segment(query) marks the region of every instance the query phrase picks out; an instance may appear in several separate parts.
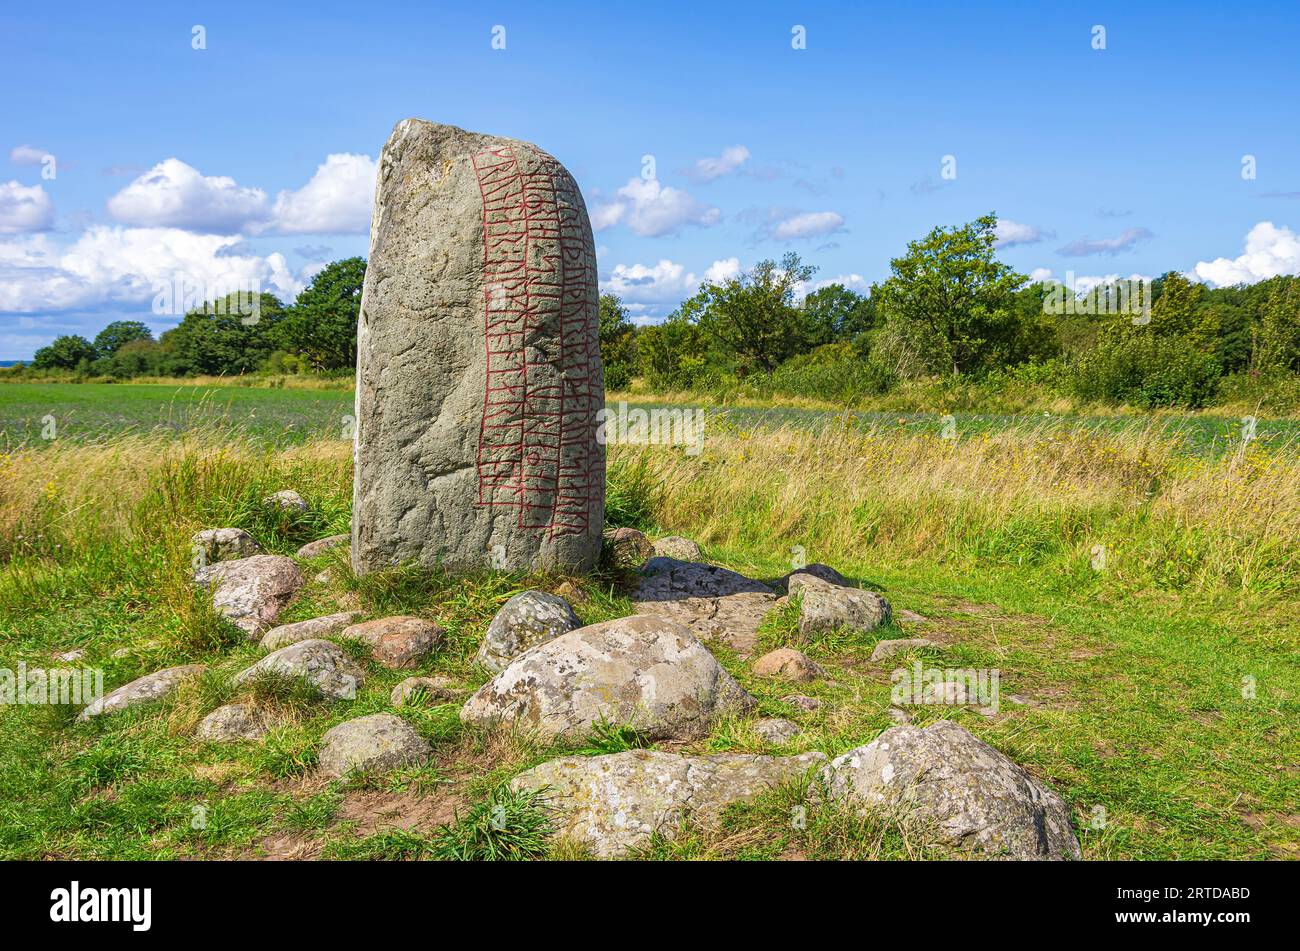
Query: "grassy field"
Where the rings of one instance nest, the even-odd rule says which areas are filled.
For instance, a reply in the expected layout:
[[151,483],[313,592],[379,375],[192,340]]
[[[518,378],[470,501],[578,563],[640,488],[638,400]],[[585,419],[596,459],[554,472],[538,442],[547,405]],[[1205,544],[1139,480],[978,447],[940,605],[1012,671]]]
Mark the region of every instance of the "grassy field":
[[[718,647],[718,657],[760,701],[762,714],[794,718],[806,731],[776,751],[843,753],[889,727],[890,668],[918,659],[941,666],[999,669],[1003,701],[995,717],[957,708],[919,708],[917,723],[950,717],[1057,787],[1073,807],[1087,859],[1294,858],[1300,856],[1300,615],[1300,457],[1289,440],[1190,452],[1186,442],[1156,428],[957,425],[961,438],[945,441],[929,426],[800,425],[736,416],[709,428],[699,456],[662,446],[611,449],[609,522],[695,537],[711,560],[763,579],[784,575],[795,555],[830,564],[921,617],[890,630],[801,640],[789,611],[773,616],[762,632],[764,646],[798,645],[831,672],[804,691],[825,701],[814,713],[781,702],[790,686],[752,676],[748,663]],[[271,551],[292,554],[302,542],[347,529],[350,504],[350,450],[313,403],[296,419],[279,389],[230,403],[277,419],[268,429],[179,426],[150,432],[164,401],[141,398],[127,432],[108,438],[113,418],[105,414],[93,445],[65,435],[0,457],[0,667],[53,666],[53,652],[84,649],[80,664],[104,668],[106,689],[163,666],[204,661],[211,672],[159,707],[75,725],[67,708],[0,706],[0,857],[21,857],[575,857],[542,842],[535,805],[500,792],[504,779],[561,751],[461,726],[456,703],[402,710],[436,750],[429,765],[376,779],[324,782],[312,770],[319,735],[340,720],[387,709],[390,688],[407,674],[375,668],[355,703],[326,703],[262,687],[250,698],[287,718],[265,743],[234,748],[194,742],[191,730],[204,713],[234,696],[228,677],[256,658],[191,590],[189,534],[203,526],[244,526]],[[471,658],[494,610],[523,587],[555,588],[564,578],[486,574],[459,580],[405,568],[357,580],[336,552],[304,567],[312,582],[284,620],[298,620],[350,605],[372,617],[402,612],[436,618],[449,632],[447,647],[425,666],[469,692],[487,679]],[[791,790],[780,790],[730,814],[722,831],[695,831],[647,851],[654,858],[905,858],[943,854],[925,839],[829,810],[814,810],[806,829],[790,828]],[[578,609],[588,623],[630,612],[626,575],[609,570],[577,581],[593,598]],[[767,751],[748,719],[723,722],[689,750]],[[874,642],[901,634],[941,644],[880,667],[868,661]],[[311,505],[304,515],[271,517],[257,500],[279,488],[297,488]],[[0,387],[7,422],[44,403],[66,413],[55,392],[28,393],[20,405]],[[577,743],[587,754],[628,748],[637,738],[612,729]],[[493,805],[505,808],[505,831],[484,821]]]

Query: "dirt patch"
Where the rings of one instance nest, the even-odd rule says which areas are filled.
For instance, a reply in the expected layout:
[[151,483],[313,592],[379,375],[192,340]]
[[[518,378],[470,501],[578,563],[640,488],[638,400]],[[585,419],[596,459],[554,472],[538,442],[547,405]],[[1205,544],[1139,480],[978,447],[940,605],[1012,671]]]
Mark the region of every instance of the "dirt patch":
[[467,803],[457,794],[450,792],[440,795],[421,795],[413,790],[397,793],[375,790],[355,790],[347,793],[335,815],[336,825],[350,824],[358,837],[373,835],[382,831],[428,832],[440,826],[454,822],[458,813],[464,814]]
[[266,861],[301,861],[319,859],[322,847],[320,842],[300,836],[290,835],[272,835],[263,839],[255,845],[249,854],[237,856],[239,858],[249,858]]

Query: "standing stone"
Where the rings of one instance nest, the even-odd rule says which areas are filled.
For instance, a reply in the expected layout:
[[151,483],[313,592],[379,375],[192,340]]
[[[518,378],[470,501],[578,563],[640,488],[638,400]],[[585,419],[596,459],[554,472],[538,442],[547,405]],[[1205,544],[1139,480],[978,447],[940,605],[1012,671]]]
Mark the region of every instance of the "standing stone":
[[597,439],[598,412],[603,408],[603,375],[599,351],[596,259],[585,205],[574,179],[554,158],[529,143],[411,119],[398,123],[381,155],[369,259],[359,319],[352,564],[362,574],[411,559],[456,570],[557,568],[584,571],[594,566],[601,548],[604,507],[604,447]]

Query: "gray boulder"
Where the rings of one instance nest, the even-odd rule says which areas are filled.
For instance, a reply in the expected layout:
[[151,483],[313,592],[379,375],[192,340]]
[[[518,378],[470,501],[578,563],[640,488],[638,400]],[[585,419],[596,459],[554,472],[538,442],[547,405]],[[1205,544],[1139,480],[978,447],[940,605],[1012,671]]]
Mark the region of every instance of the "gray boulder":
[[811,634],[845,628],[870,631],[888,622],[891,616],[890,604],[879,594],[856,588],[837,585],[806,573],[796,573],[788,578],[789,596],[802,595],[798,627],[802,634]]
[[755,702],[686,628],[662,617],[639,615],[583,627],[539,645],[523,654],[469,699],[460,712],[465,723],[517,725],[545,737],[582,736],[600,721],[630,725],[651,738],[695,738],[706,734],[716,716],[750,710]]
[[446,678],[417,676],[407,678],[395,686],[390,695],[390,704],[396,707],[423,702],[429,704],[441,703],[454,699],[455,693]]
[[206,716],[199,724],[196,730],[196,736],[201,739],[216,742],[254,741],[262,737],[270,730],[270,723],[264,714],[249,703],[235,703],[219,707]]
[[291,559],[274,555],[257,555],[245,558],[221,562],[198,569],[195,573],[195,582],[211,594],[214,608],[253,639],[258,639],[275,621],[305,583],[301,572]]
[[699,545],[692,540],[679,536],[667,536],[653,541],[653,555],[689,562],[698,562],[702,560],[703,554]]
[[378,774],[408,766],[418,766],[428,761],[432,747],[405,720],[391,714],[379,713],[365,716],[336,725],[322,736],[318,762],[321,775],[332,778],[340,778],[354,772]]
[[951,721],[940,721],[925,728],[898,726],[886,730],[874,741],[836,758],[821,774],[828,796],[922,823],[955,848],[980,850],[991,857],[1017,859],[1081,859],[1082,854],[1070,822],[1070,809],[1060,796],[1011,760]]
[[307,560],[319,557],[337,547],[349,545],[351,535],[341,534],[316,540],[303,545],[296,553],[297,558]]
[[183,682],[202,673],[205,665],[197,664],[168,668],[139,678],[108,693],[84,707],[76,719],[86,722],[93,717],[156,701],[171,693]]
[[517,775],[510,784],[517,791],[540,790],[552,818],[555,837],[581,845],[597,857],[608,858],[649,844],[655,832],[671,840],[687,821],[704,827],[716,825],[726,806],[751,798],[782,783],[802,780],[827,759],[823,753],[810,753],[784,758],[745,754],[686,756],[645,749],[593,757],[571,756],[553,760]]
[[537,590],[529,590],[514,596],[495,615],[489,626],[476,658],[477,662],[491,671],[500,672],[516,657],[532,647],[581,627],[581,622],[568,602],[561,597]]
[[554,158],[529,143],[408,118],[398,124],[381,152],[367,272],[359,314],[352,563],[359,575],[409,560],[454,570],[555,568],[586,572],[600,555],[604,514],[605,451],[597,432],[604,391],[599,348],[597,264],[585,206],[575,180]]
[[796,682],[808,682],[824,676],[825,672],[818,664],[801,652],[791,648],[777,648],[754,661],[752,669],[755,674],[762,677],[783,679]]
[[273,651],[290,644],[305,640],[326,638],[354,624],[361,616],[360,612],[342,612],[275,627],[264,634],[259,645],[264,650]]
[[220,561],[242,558],[262,553],[262,548],[253,536],[243,529],[237,528],[219,528],[203,530],[194,534],[191,539],[194,550],[204,565]]
[[302,513],[308,511],[308,505],[299,493],[293,490],[280,490],[263,499],[263,505],[289,512]]
[[753,727],[755,734],[768,743],[778,745],[789,741],[802,732],[801,728],[792,721],[780,718],[767,718],[756,721]]
[[751,653],[757,641],[757,631],[763,619],[776,604],[776,594],[766,585],[724,568],[663,557],[654,557],[643,566],[637,590],[633,596],[635,609],[641,613],[658,615],[672,619],[688,627],[702,640],[717,639],[729,645],[744,657]]
[[776,583],[777,589],[789,594],[789,583],[791,579],[800,574],[809,575],[834,585],[848,587],[852,586],[848,580],[835,569],[822,563],[812,563],[790,572]]
[[235,676],[234,684],[241,685],[263,676],[276,676],[301,678],[316,688],[324,697],[332,699],[355,699],[356,691],[365,680],[365,673],[337,644],[324,640],[308,640],[295,643],[275,651]]
[[636,529],[628,527],[607,529],[604,533],[604,541],[610,552],[610,558],[613,564],[619,567],[636,567],[654,554],[653,546],[645,534]]

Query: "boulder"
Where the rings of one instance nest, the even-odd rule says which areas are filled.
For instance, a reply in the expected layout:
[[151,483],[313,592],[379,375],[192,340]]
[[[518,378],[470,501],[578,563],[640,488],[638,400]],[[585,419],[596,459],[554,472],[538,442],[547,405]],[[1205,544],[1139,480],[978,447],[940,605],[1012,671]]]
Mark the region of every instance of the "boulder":
[[891,615],[890,604],[877,593],[831,583],[807,573],[800,572],[789,577],[788,590],[791,597],[801,595],[798,627],[801,633],[807,635],[844,628],[869,631],[889,622]]
[[853,587],[846,578],[833,568],[821,563],[813,563],[791,571],[776,583],[778,590],[788,593],[790,580],[800,574],[808,575],[837,586]]
[[781,698],[781,702],[790,704],[806,712],[810,712],[818,709],[822,706],[822,701],[816,698],[803,695],[790,695]]
[[431,754],[430,744],[405,720],[392,714],[378,713],[343,722],[331,728],[322,737],[318,759],[320,774],[332,778],[340,778],[355,772],[378,774],[409,766],[418,766],[427,762]]
[[727,644],[744,657],[751,653],[757,641],[757,631],[763,619],[776,604],[776,594],[766,585],[724,568],[663,557],[654,557],[643,566],[638,587],[633,596],[635,610],[667,617],[688,627],[702,640],[717,639]]
[[420,702],[435,704],[446,702],[454,699],[455,693],[445,678],[416,676],[407,678],[395,686],[390,695],[391,706],[399,707]]
[[789,741],[803,731],[798,724],[786,719],[778,718],[767,718],[756,721],[753,727],[755,734],[768,743],[778,745]]
[[280,490],[263,499],[263,505],[269,507],[290,512],[302,513],[308,511],[308,504],[299,493],[293,490]]
[[599,340],[597,263],[585,206],[575,180],[553,157],[529,143],[408,118],[398,124],[381,152],[366,277],[359,313],[352,563],[359,575],[410,560],[455,571],[557,569],[583,573],[595,565],[601,549],[605,491],[605,449],[597,434],[604,396]]
[[783,679],[798,682],[805,682],[815,680],[825,675],[821,667],[801,652],[791,648],[780,648],[764,655],[754,662],[752,670],[758,676]]
[[755,702],[685,627],[658,616],[639,615],[583,627],[534,647],[513,662],[467,701],[459,714],[465,723],[514,724],[547,737],[584,735],[601,721],[631,726],[652,739],[695,738],[707,734],[714,719],[722,714],[747,712]]
[[552,818],[555,837],[581,845],[597,857],[608,858],[648,844],[655,833],[672,840],[687,821],[706,827],[715,825],[729,804],[747,800],[782,783],[802,780],[827,759],[823,753],[809,753],[787,758],[731,753],[693,757],[644,749],[593,757],[569,756],[553,760],[516,775],[510,786],[517,791],[540,790]]
[[925,728],[905,725],[888,728],[870,743],[837,757],[821,774],[829,797],[857,804],[865,811],[875,810],[921,822],[952,847],[978,850],[992,857],[1015,859],[1081,859],[1081,849],[1071,827],[1070,809],[1057,793],[999,752],[951,721],[940,721]]
[[610,549],[610,560],[616,567],[636,567],[654,554],[653,546],[645,534],[629,526],[606,530],[604,534],[605,545]]
[[203,530],[192,535],[192,545],[202,564],[210,564],[215,562],[241,558],[262,553],[262,548],[253,536],[243,529],[237,528],[219,528]]
[[361,616],[360,612],[351,611],[332,614],[276,627],[266,632],[258,645],[264,650],[273,651],[290,644],[305,640],[326,638],[354,624]]
[[542,591],[530,590],[514,596],[497,612],[490,624],[476,658],[477,662],[493,672],[500,672],[517,656],[534,646],[581,627],[581,622],[567,601],[560,597]]
[[254,741],[262,737],[270,730],[270,723],[262,712],[249,703],[233,703],[216,708],[201,721],[196,730],[196,736],[201,739],[216,742]]
[[350,541],[350,535],[344,534],[339,534],[316,540],[303,545],[296,553],[297,558],[307,560],[317,558],[335,548],[348,545]]
[[653,541],[653,555],[689,562],[701,562],[703,555],[700,546],[692,540],[681,536],[667,536]]
[[270,654],[235,676],[234,684],[241,685],[263,676],[279,676],[301,678],[313,686],[325,697],[331,699],[355,699],[357,688],[364,682],[365,672],[339,646],[327,640],[307,640],[288,645]]
[[171,693],[183,682],[202,673],[204,665],[196,664],[168,668],[136,679],[108,693],[84,707],[77,717],[79,721],[87,721],[93,717],[156,701]]
[[923,638],[907,638],[903,639],[884,640],[877,643],[870,657],[873,662],[884,660],[901,652],[938,646],[933,641]]
[[438,624],[418,617],[395,616],[355,624],[344,629],[340,634],[341,638],[358,640],[368,645],[376,662],[391,669],[413,669],[440,644],[445,633]]
[[214,608],[253,639],[257,639],[271,626],[304,584],[304,579],[296,564],[289,558],[273,555],[256,555],[246,558],[220,562],[200,568],[195,573],[195,583],[211,593]]

